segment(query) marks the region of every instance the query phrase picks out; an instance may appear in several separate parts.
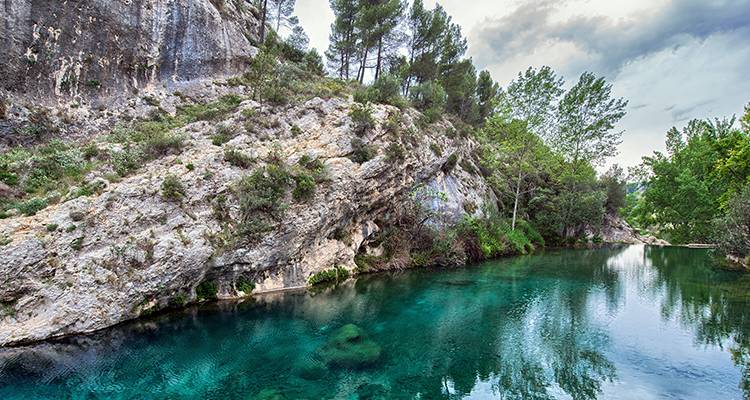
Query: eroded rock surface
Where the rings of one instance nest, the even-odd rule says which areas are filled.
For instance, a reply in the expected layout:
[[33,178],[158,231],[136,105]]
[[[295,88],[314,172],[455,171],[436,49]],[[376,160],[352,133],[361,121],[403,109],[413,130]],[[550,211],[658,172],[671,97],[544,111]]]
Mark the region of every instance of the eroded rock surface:
[[233,74],[245,67],[258,50],[251,44],[257,41],[258,23],[257,10],[244,0],[75,0],[59,1],[37,0],[4,0],[0,17],[0,88],[39,102],[56,98],[76,98],[120,96],[145,87]]
[[[388,106],[374,106],[373,115],[379,126],[360,138],[377,151],[372,160],[359,164],[349,159],[355,135],[350,116],[351,100],[315,98],[299,105],[271,108],[246,100],[228,119],[219,124],[202,121],[187,125],[179,131],[188,138],[183,153],[155,160],[119,182],[100,181],[105,186],[101,194],[77,198],[51,206],[32,217],[16,217],[0,221],[0,235],[11,241],[0,249],[0,301],[5,307],[0,322],[0,345],[100,329],[172,304],[195,299],[195,287],[205,281],[216,282],[220,299],[238,296],[237,283],[240,277],[254,282],[256,292],[304,286],[312,274],[335,267],[355,270],[354,257],[383,226],[383,221],[419,186],[434,187],[446,193],[439,210],[449,218],[461,218],[469,207],[473,213],[479,213],[491,192],[477,172],[464,170],[473,164],[471,153],[476,145],[472,140],[445,133],[453,129],[448,122],[434,124],[422,131],[414,128],[418,113],[408,110],[402,114],[400,130],[414,134],[394,136],[381,123],[398,110]],[[282,217],[259,242],[223,244],[228,238],[216,206],[219,198],[225,199],[230,218],[238,219],[239,209],[233,186],[252,171],[228,164],[223,155],[228,147],[257,159],[259,167],[276,151],[287,165],[296,165],[303,155],[324,162],[327,178],[317,186],[312,200],[294,201],[289,193],[284,201],[288,206]],[[177,176],[187,190],[180,202],[165,200],[160,188],[167,175]],[[238,131],[236,137],[222,147],[214,145],[211,138],[220,124]],[[402,161],[388,158],[386,148],[396,140],[406,149]],[[442,167],[454,152],[463,161],[447,174]],[[248,115],[263,123],[248,124]],[[438,156],[432,149],[437,146],[444,150]],[[48,233],[49,225],[60,227]]]

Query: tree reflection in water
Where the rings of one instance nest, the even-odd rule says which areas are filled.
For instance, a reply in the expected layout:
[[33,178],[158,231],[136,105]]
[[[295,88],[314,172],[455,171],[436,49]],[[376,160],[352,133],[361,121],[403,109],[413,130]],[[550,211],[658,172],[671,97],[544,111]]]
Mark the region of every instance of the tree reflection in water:
[[[510,399],[594,399],[606,396],[644,375],[635,375],[615,340],[638,331],[639,327],[625,329],[611,324],[631,305],[625,299],[633,292],[646,303],[657,321],[676,320],[702,344],[731,348],[736,364],[743,369],[742,387],[750,397],[748,322],[747,305],[750,276],[713,268],[705,251],[668,248],[625,247],[612,249],[549,252],[541,255],[500,260],[464,269],[441,271],[421,270],[363,277],[316,293],[294,292],[259,297],[253,302],[220,304],[191,309],[121,326],[100,333],[27,348],[0,350],[0,397],[4,399],[85,397],[136,398],[147,392],[157,398],[208,398],[367,399],[390,398],[450,399],[468,397]],[[644,385],[654,397],[669,395],[674,386],[660,388]],[[651,357],[647,347],[640,346],[635,356]],[[624,373],[631,382],[622,385],[617,378]],[[672,384],[680,386],[685,375],[679,375]],[[670,338],[651,337],[657,344]],[[331,363],[332,357],[347,363]]]

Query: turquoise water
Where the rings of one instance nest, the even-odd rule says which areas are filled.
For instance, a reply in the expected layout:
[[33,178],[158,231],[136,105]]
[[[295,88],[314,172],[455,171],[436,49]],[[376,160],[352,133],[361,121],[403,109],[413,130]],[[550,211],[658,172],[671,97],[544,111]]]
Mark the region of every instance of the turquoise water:
[[368,276],[317,293],[291,292],[261,297],[251,302],[218,304],[189,309],[115,327],[97,334],[29,347],[0,350],[0,399],[583,399],[743,399],[749,396],[750,364],[750,275],[713,268],[708,253],[702,250],[645,248],[637,246],[612,249],[550,252],[541,255],[501,260],[456,270],[424,270]]

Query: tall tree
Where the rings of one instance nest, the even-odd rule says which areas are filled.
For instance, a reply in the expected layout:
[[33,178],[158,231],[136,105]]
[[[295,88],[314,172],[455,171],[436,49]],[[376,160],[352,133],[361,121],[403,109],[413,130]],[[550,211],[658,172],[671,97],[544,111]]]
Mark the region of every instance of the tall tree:
[[260,14],[260,42],[264,44],[266,37],[266,25],[268,21],[268,0],[255,0],[255,5],[259,8]]
[[329,39],[330,44],[328,49],[325,54],[328,61],[329,68],[336,72],[341,79],[350,79],[350,74],[352,70],[352,65],[355,61],[358,45],[356,26],[356,22],[359,8],[358,0],[330,0],[330,4],[335,16],[335,19],[331,26],[331,33]]
[[500,90],[499,85],[493,80],[489,71],[485,70],[480,72],[477,84],[476,93],[477,97],[480,122],[483,122],[493,114],[496,107]]
[[294,17],[292,15],[294,11],[296,0],[270,0],[271,8],[274,14],[272,18],[275,23],[275,29],[278,34],[282,26],[286,26],[290,28],[298,24],[298,20]]
[[559,128],[553,142],[556,147],[569,158],[575,169],[580,161],[591,163],[595,165],[600,164],[607,158],[617,154],[617,147],[621,142],[622,131],[613,131],[615,124],[626,114],[625,109],[628,102],[622,98],[613,98],[611,92],[612,86],[606,82],[604,78],[598,77],[591,73],[585,71],[581,76],[577,84],[566,93],[558,107]]
[[745,132],[750,133],[750,104],[748,104],[745,108],[745,114],[741,119],[741,125]]
[[[360,34],[361,54],[358,78],[362,83],[366,72],[369,68],[375,68],[375,79],[379,78],[384,65],[385,59],[397,51],[403,41],[403,35],[397,28],[401,23],[406,4],[401,0],[360,0],[359,11],[356,25]],[[375,65],[371,67],[368,64],[371,50],[375,53]]]
[[513,200],[512,223],[511,228],[515,230],[520,206],[523,196],[534,190],[537,177],[547,168],[547,164],[552,160],[552,154],[538,136],[528,130],[526,121],[518,120],[507,122],[497,116],[488,119],[482,131],[482,138],[484,146],[484,165],[490,168],[496,176],[491,182],[503,182],[508,188],[502,191],[509,193]]
[[555,114],[558,101],[563,92],[563,79],[557,76],[549,66],[543,66],[539,70],[529,67],[524,73],[519,73],[517,78],[510,83],[501,97],[499,108],[511,119],[517,119],[526,121],[530,130],[548,142],[557,128]]

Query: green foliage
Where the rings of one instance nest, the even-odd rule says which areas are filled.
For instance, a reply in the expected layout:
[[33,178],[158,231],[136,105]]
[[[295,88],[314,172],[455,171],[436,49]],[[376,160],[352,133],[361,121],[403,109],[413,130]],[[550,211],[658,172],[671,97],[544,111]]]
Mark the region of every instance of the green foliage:
[[529,130],[538,136],[546,140],[551,138],[555,130],[556,109],[559,98],[563,92],[564,81],[548,66],[544,66],[537,70],[530,67],[509,84],[505,92],[501,94],[498,107],[500,116],[509,120],[513,119],[526,122]]
[[559,121],[558,133],[553,141],[558,149],[569,158],[575,167],[580,160],[597,165],[602,163],[605,159],[616,154],[622,133],[621,131],[613,131],[616,123],[626,114],[625,109],[628,102],[622,98],[613,99],[611,93],[612,85],[607,84],[605,80],[585,71],[581,76],[577,84],[566,93],[559,104],[557,117]]
[[301,173],[294,176],[295,186],[293,193],[293,198],[298,201],[304,201],[312,199],[314,196],[316,188],[316,181],[312,175],[308,173]]
[[445,110],[447,99],[447,95],[441,84],[431,81],[422,84],[414,88],[411,92],[411,100],[413,105],[419,110],[423,112],[426,122],[431,123],[437,121],[442,115]]
[[403,147],[399,143],[393,142],[387,146],[385,151],[386,159],[391,162],[397,162],[405,160],[405,151]]
[[744,190],[729,202],[727,206],[727,211],[725,215],[716,221],[714,230],[716,242],[721,250],[730,255],[743,259],[750,257],[750,186],[747,186]]
[[361,136],[367,133],[371,130],[375,128],[375,121],[372,115],[372,107],[368,104],[363,105],[359,104],[354,104],[351,109],[349,116],[352,120],[355,133]]
[[313,286],[318,284],[334,282],[339,282],[347,279],[350,275],[349,271],[344,268],[339,266],[335,266],[334,268],[327,270],[322,271],[312,275],[308,280],[309,285]]
[[79,251],[82,249],[84,240],[85,240],[85,237],[81,236],[81,237],[76,238],[71,241],[70,244],[71,249],[76,250],[74,251]]
[[236,285],[236,289],[240,291],[245,293],[247,295],[251,294],[252,292],[255,288],[255,283],[248,279],[244,277],[241,277],[237,280]]
[[356,91],[354,95],[354,101],[364,104],[370,102],[380,104],[388,104],[400,108],[404,108],[408,105],[406,100],[401,95],[401,89],[399,80],[395,76],[389,75],[383,75],[377,79],[369,86],[365,88],[361,88]]
[[48,224],[47,226],[46,224],[46,229],[48,232],[52,232],[57,231],[58,227],[58,225],[56,224]]
[[48,203],[47,200],[39,198],[32,198],[32,199],[16,204],[16,208],[18,209],[21,214],[28,216],[32,216],[47,207]]
[[296,125],[292,125],[290,129],[291,132],[294,137],[301,135],[303,133],[301,128],[298,125],[294,124]]
[[656,153],[652,156],[644,158],[643,163],[634,173],[645,183],[645,189],[628,219],[639,224],[641,229],[650,229],[673,243],[708,242],[714,238],[714,220],[727,213],[729,201],[742,191],[750,176],[750,138],[747,133],[734,128],[734,120],[693,120],[681,131],[672,128],[667,135],[668,154]]
[[366,144],[362,139],[356,138],[351,139],[352,152],[349,157],[352,161],[357,163],[362,164],[370,160],[375,157],[376,153],[374,146]]
[[184,197],[186,193],[186,189],[182,183],[179,177],[172,175],[167,175],[163,181],[161,187],[161,192],[162,196],[165,200],[172,201],[181,201]]
[[16,148],[0,154],[0,181],[10,186],[17,186],[22,192],[32,195],[44,195],[49,192],[54,191],[65,192],[70,185],[79,183],[92,168],[93,164],[85,159],[83,152],[80,147],[57,140],[53,140],[45,145],[41,145],[30,148]]
[[216,146],[221,146],[225,144],[229,141],[236,136],[236,130],[231,127],[227,125],[222,125],[217,128],[216,132],[211,138],[212,144]]
[[248,169],[252,167],[256,162],[255,158],[233,148],[229,148],[224,151],[224,160],[230,164],[239,168]]
[[281,218],[287,206],[284,201],[292,179],[285,165],[275,164],[270,164],[263,167],[257,168],[252,174],[241,179],[236,186],[236,191],[239,199],[240,209],[240,222],[237,233],[251,241],[258,241],[263,234],[273,229],[275,222]]
[[208,301],[217,299],[218,289],[216,283],[213,281],[207,280],[202,282],[195,288],[196,296],[198,301]]

